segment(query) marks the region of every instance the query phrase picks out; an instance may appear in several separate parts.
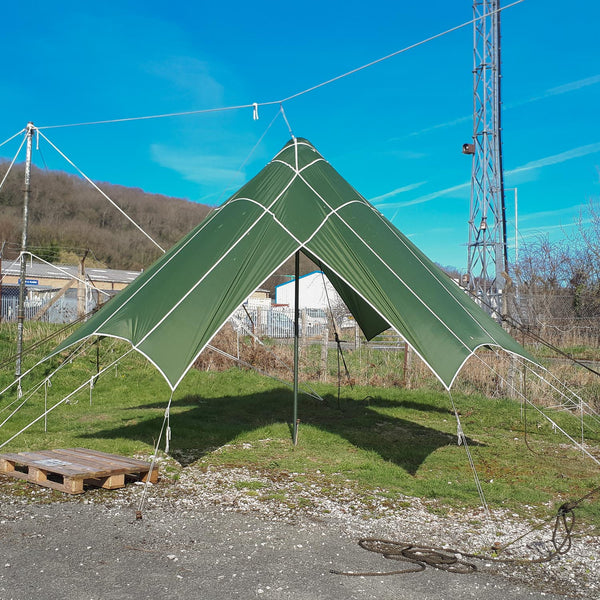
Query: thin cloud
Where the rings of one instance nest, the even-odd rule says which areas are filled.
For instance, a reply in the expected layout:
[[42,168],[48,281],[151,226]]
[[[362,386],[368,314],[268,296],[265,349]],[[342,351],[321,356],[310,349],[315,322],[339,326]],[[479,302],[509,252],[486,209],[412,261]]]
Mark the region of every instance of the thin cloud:
[[385,206],[386,204],[384,201],[390,198],[406,192],[408,192],[418,188],[427,183],[428,182],[418,182],[401,187],[379,196],[374,197],[370,199],[370,202],[376,206]]
[[533,213],[518,215],[519,222],[529,221],[535,219],[543,219],[549,217],[555,217],[565,215],[580,214],[583,209],[585,209],[586,205],[580,204],[577,205],[561,208],[554,210],[541,211]]
[[592,76],[571,82],[551,89],[547,91],[547,95],[550,96],[558,95],[575,91],[579,90],[586,87],[600,83],[600,74]]
[[198,105],[214,106],[222,102],[224,95],[224,86],[212,75],[210,66],[207,62],[185,56],[177,56],[168,58],[161,62],[150,63],[146,68],[149,72],[167,82],[180,92],[183,98]]
[[596,75],[581,79],[551,88],[545,91],[541,94],[527,99],[503,105],[505,109],[509,109],[519,107],[551,97],[557,96],[576,91],[600,83],[600,75]]
[[[551,97],[561,95],[579,90],[600,83],[600,74],[598,74],[551,88],[539,95],[523,100],[510,103],[505,103],[503,106],[505,110],[522,106]],[[472,115],[460,117],[424,128],[407,134],[404,138],[425,134],[464,123],[473,119]],[[394,141],[402,138],[394,138]]]
[[434,192],[408,201],[391,203],[385,205],[385,208],[391,209],[394,208],[401,208],[424,203],[437,199],[438,197],[446,195],[466,189],[470,189],[471,182],[466,182],[461,184],[449,187],[445,189]]
[[467,115],[469,116],[464,116],[442,123],[430,126],[417,131],[411,132],[404,137],[410,137],[424,134],[439,130],[445,128],[454,126],[468,121],[472,121],[473,117],[472,115]]
[[[574,148],[567,151],[530,162],[505,172],[505,176],[512,176],[527,172],[533,171],[548,166],[558,164],[595,153],[600,151],[600,143],[594,143]],[[471,184],[470,181],[436,191],[414,199],[400,202],[384,203],[385,209],[397,209],[424,203],[434,200],[442,196],[469,189]]]
[[152,159],[161,166],[176,172],[186,180],[207,186],[214,185],[238,185],[244,182],[245,178],[244,173],[235,168],[229,168],[222,166],[230,163],[241,164],[239,160],[228,156],[212,155],[192,155],[188,152],[178,148],[176,149],[154,143],[151,147]]
[[505,175],[514,175],[542,168],[548,166],[558,164],[595,153],[600,152],[600,142],[577,147],[564,152],[539,159],[507,171],[505,171]]

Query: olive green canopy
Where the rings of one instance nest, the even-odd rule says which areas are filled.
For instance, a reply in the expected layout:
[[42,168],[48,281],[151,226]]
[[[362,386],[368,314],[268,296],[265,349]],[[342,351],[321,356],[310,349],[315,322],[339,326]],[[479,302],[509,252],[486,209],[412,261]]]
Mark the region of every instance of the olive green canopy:
[[529,359],[529,355],[457,285],[340,176],[306,139],[291,139],[267,166],[59,346],[58,351],[92,334],[126,339],[157,367],[174,390],[197,357],[240,304],[281,265],[299,250],[315,262],[325,273],[354,316],[368,340],[389,327],[396,329],[448,389],[467,358],[480,346],[496,346]]

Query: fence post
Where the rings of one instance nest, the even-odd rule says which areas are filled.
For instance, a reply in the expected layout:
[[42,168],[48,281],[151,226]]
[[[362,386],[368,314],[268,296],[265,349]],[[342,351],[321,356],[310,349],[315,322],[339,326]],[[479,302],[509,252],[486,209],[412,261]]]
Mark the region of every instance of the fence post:
[[308,325],[307,320],[307,311],[304,307],[301,311],[301,317],[302,331],[301,329],[302,344],[305,348],[308,345],[307,326]]
[[326,382],[328,378],[328,349],[329,335],[329,331],[326,326],[323,331],[321,353],[321,381]]
[[410,370],[412,362],[412,356],[410,346],[404,341],[404,349],[403,372],[403,380],[402,384],[405,389],[410,389]]
[[521,391],[521,384],[519,366],[517,357],[514,355],[509,356],[509,361],[507,377],[508,396],[511,398],[518,398]]

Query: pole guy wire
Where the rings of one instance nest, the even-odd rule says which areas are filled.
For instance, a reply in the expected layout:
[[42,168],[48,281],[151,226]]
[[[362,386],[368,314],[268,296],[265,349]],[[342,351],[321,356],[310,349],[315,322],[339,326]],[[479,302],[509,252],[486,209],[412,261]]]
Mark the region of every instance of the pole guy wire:
[[333,83],[385,61],[471,25],[492,15],[513,7],[526,0],[516,0],[510,4],[465,22],[379,58],[322,82],[278,100],[248,103],[239,105],[187,111],[151,115],[84,122],[68,124],[43,126],[36,129],[51,129],[84,126],[128,122],[182,116],[247,109],[253,109],[254,115],[259,107],[261,107],[285,103]]

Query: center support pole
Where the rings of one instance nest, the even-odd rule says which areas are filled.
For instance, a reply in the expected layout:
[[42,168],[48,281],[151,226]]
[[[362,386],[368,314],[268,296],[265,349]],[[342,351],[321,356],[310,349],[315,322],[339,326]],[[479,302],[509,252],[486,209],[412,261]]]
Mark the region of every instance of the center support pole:
[[293,445],[297,446],[298,430],[298,375],[299,353],[299,317],[300,313],[299,308],[299,265],[300,253],[298,250],[295,255],[295,264],[294,317],[294,347],[293,394],[294,398],[293,411]]

